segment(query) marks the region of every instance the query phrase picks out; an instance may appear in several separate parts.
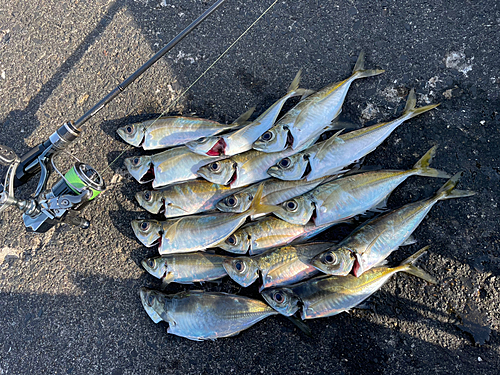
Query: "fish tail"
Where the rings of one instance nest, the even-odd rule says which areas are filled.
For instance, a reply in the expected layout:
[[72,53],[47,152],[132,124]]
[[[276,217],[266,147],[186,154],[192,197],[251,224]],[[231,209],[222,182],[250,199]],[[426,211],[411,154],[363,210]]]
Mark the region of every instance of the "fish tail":
[[473,191],[461,190],[455,189],[456,186],[460,178],[463,174],[463,172],[459,172],[451,178],[440,188],[436,194],[436,198],[439,200],[443,200],[471,196],[477,194]]
[[261,183],[258,188],[256,194],[255,194],[250,207],[246,212],[247,214],[252,215],[261,214],[265,214],[277,211],[283,208],[279,207],[279,206],[263,204],[261,203],[263,194],[264,184],[265,183]]
[[425,106],[419,108],[415,108],[417,100],[416,99],[416,95],[414,89],[411,89],[410,93],[409,93],[405,107],[403,112],[403,116],[407,117],[407,119],[409,119],[417,116],[434,108],[435,108],[440,105],[439,103]]
[[420,278],[430,283],[435,284],[438,282],[429,274],[420,268],[419,268],[412,264],[419,258],[426,253],[426,252],[429,247],[430,246],[426,246],[415,253],[402,262],[398,268],[400,268],[400,271],[407,273]]
[[378,75],[386,71],[384,70],[377,69],[365,70],[364,66],[365,60],[364,61],[365,54],[362,50],[358,57],[357,61],[353,70],[353,75],[356,75],[357,78],[361,78],[373,76]]
[[421,176],[431,177],[446,178],[450,178],[450,175],[448,173],[432,168],[429,166],[436,152],[437,146],[433,146],[413,167],[413,169],[416,170],[417,174]]
[[253,113],[255,111],[256,107],[253,107],[251,108],[237,118],[233,123],[235,125],[243,125],[250,117]]

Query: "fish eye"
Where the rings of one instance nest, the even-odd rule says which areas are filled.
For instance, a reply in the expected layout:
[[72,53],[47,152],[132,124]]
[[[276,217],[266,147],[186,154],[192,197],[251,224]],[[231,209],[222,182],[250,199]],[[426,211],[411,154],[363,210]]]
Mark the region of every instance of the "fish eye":
[[151,294],[149,294],[147,300],[147,304],[150,306],[152,306],[154,301],[154,296]]
[[144,199],[149,202],[150,200],[151,202],[152,196],[152,195],[150,191],[145,191],[144,194]]
[[140,229],[143,231],[147,231],[150,227],[150,223],[148,222],[142,222],[140,225]]
[[131,134],[133,131],[133,127],[130,125],[125,128],[126,133]]
[[226,199],[226,204],[231,207],[235,207],[237,203],[237,198],[235,196],[231,196],[227,198]]
[[283,294],[279,292],[275,292],[273,296],[274,301],[280,304],[284,302],[285,300],[285,298]]
[[285,158],[283,159],[278,163],[279,167],[286,169],[287,168],[291,165],[291,160],[289,158]]
[[231,235],[231,236],[227,238],[226,242],[231,245],[233,245],[233,246],[237,244],[237,239],[235,235]]
[[274,134],[270,131],[266,131],[261,137],[262,140],[265,141],[269,141],[273,139],[274,138]]
[[209,165],[210,170],[215,171],[213,172],[217,172],[220,168],[220,163],[218,162],[214,162],[210,164]]
[[138,165],[140,161],[140,158],[138,157],[134,157],[136,158],[132,159],[132,162],[134,165]]
[[149,267],[153,268],[155,264],[153,260],[152,259],[148,259],[146,262]]
[[243,261],[238,260],[238,261],[235,262],[235,267],[238,272],[243,272],[245,269],[245,265]]
[[336,254],[332,252],[328,252],[327,254],[326,252],[324,259],[326,263],[330,264],[337,263],[337,258]]
[[285,203],[285,208],[289,211],[295,212],[297,210],[298,206],[298,205],[295,200],[291,200]]

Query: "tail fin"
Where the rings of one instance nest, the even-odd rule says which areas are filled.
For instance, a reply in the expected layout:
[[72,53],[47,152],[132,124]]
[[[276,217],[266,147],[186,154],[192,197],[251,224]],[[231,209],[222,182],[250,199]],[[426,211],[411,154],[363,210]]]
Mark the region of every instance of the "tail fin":
[[440,171],[436,169],[428,167],[434,156],[437,148],[437,146],[433,146],[413,167],[413,169],[416,170],[418,175],[422,176],[431,177],[446,178],[450,178],[450,175],[443,171]]
[[436,194],[436,198],[439,200],[443,200],[462,197],[466,197],[471,196],[477,194],[473,191],[459,190],[454,190],[460,178],[463,174],[463,172],[459,172],[450,179],[440,188]]
[[264,183],[261,183],[258,188],[256,193],[249,208],[245,213],[247,215],[265,214],[277,211],[283,208],[278,206],[262,204],[261,202],[263,193]]
[[367,77],[378,75],[384,72],[386,71],[384,70],[375,69],[373,70],[365,70],[364,68],[364,64],[365,60],[364,59],[365,55],[364,51],[361,51],[354,68],[353,71],[353,75],[356,74],[358,78],[362,78]]
[[439,103],[418,108],[415,108],[416,104],[416,97],[414,89],[411,89],[407,99],[406,105],[404,109],[403,116],[407,116],[408,119],[415,117],[434,108],[435,108],[440,105]]
[[414,254],[402,262],[399,267],[401,267],[401,271],[412,275],[420,278],[432,284],[436,284],[437,282],[433,277],[423,270],[413,265],[414,262],[424,254],[425,254],[429,246],[426,246],[418,251]]
[[242,125],[246,123],[246,122],[250,117],[253,113],[255,111],[256,107],[252,107],[247,111],[236,119],[233,123],[235,125]]

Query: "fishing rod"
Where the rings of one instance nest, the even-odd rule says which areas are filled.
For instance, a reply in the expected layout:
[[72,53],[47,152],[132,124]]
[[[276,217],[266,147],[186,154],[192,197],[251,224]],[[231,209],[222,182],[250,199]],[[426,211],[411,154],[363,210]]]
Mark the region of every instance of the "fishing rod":
[[[79,136],[83,129],[82,125],[95,115],[176,45],[224,3],[227,0],[218,0],[145,63],[76,121],[69,121],[65,123],[44,141],[20,157],[8,146],[0,145],[0,164],[8,166],[5,180],[0,193],[0,213],[10,206],[15,206],[23,212],[23,220],[27,230],[41,233],[45,232],[59,222],[64,222],[84,229],[89,227],[90,222],[77,214],[105,189],[104,181],[97,171],[90,166],[77,160],[69,171],[63,175],[57,168],[55,164],[55,157],[68,147]],[[14,189],[26,183],[39,172],[40,177],[33,197],[25,200],[16,198],[14,194]],[[51,188],[47,189],[48,178],[53,171],[60,175],[60,179]]]

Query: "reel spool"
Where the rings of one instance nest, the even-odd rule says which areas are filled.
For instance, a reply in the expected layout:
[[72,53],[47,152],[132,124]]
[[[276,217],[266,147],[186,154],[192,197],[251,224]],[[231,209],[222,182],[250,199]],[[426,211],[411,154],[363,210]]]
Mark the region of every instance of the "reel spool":
[[[56,166],[54,161],[55,153],[50,156],[50,164],[40,159],[41,169],[46,172],[41,174],[40,179],[35,196],[26,200],[21,200],[14,197],[15,174],[21,160],[10,148],[0,145],[0,163],[5,164],[10,164],[5,180],[4,189],[0,195],[0,212],[4,210],[9,206],[15,206],[23,212],[23,220],[27,230],[42,233],[61,221],[85,229],[89,227],[90,222],[77,214],[83,209],[105,189],[104,181],[97,171],[89,165],[79,161],[75,162],[71,169],[63,175]],[[50,189],[45,189],[51,169],[61,176]]]

